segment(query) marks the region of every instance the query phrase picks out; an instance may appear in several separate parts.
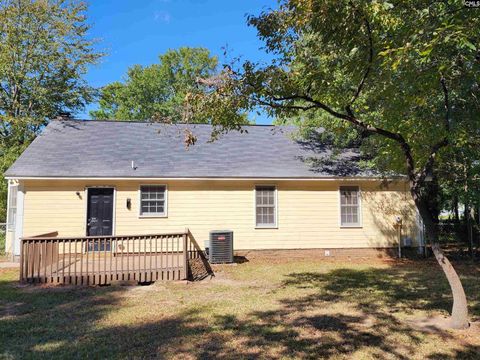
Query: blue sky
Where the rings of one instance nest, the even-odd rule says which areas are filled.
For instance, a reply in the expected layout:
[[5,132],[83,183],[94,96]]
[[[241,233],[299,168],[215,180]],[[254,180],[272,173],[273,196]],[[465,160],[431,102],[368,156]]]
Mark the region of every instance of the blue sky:
[[[96,48],[107,51],[107,55],[100,64],[92,67],[86,77],[91,86],[100,87],[113,81],[122,80],[128,68],[135,64],[149,65],[158,61],[158,55],[168,50],[184,46],[199,46],[208,48],[212,53],[219,56],[220,63],[224,59],[222,47],[228,46],[230,56],[240,56],[252,60],[263,60],[268,57],[260,48],[263,44],[257,39],[255,29],[246,25],[246,14],[258,14],[264,9],[276,7],[277,2],[272,0],[116,0],[89,0],[88,20],[92,25],[90,36],[101,40]],[[85,112],[75,115],[80,118],[89,118],[88,111],[97,107],[92,103]],[[257,123],[270,123],[270,119],[262,116],[256,118]]]

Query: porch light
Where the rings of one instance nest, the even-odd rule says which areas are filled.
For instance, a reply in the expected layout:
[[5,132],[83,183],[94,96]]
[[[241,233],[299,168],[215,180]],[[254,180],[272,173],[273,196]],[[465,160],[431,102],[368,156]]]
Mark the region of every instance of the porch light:
[[128,210],[131,210],[131,198],[127,198],[126,201],[126,206]]

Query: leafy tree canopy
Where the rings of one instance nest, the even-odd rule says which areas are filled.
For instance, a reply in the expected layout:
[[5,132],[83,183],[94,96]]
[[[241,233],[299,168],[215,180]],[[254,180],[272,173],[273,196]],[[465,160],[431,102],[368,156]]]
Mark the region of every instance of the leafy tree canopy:
[[[93,100],[96,92],[86,82],[83,77],[90,65],[95,64],[102,54],[94,50],[94,41],[87,38],[88,26],[85,15],[86,7],[84,2],[61,0],[39,1],[25,0],[0,0],[0,153],[2,160],[0,167],[2,174],[45,124],[52,118],[65,111],[74,112],[83,108],[85,104]],[[2,201],[0,212],[0,218],[5,218],[6,182],[2,179],[0,183],[0,193]]]
[[[86,6],[83,2],[59,0],[49,1],[14,0],[1,0],[0,5],[0,112],[2,119],[1,135],[4,140],[17,128],[35,133],[42,125],[62,111],[75,111],[83,108],[86,103],[92,100],[95,93],[83,78],[89,65],[96,63],[102,54],[93,50],[94,41],[88,39],[86,35],[89,29],[85,16]],[[16,119],[21,123],[16,127]]]
[[[102,88],[99,104],[99,109],[91,112],[91,116],[97,119],[142,120],[156,120],[168,122],[175,122],[183,120],[186,116],[185,112],[189,111],[187,107],[187,94],[196,94],[203,91],[203,85],[199,84],[198,79],[209,77],[215,74],[218,62],[216,57],[210,55],[209,49],[199,48],[182,47],[176,50],[170,50],[159,56],[159,63],[148,66],[135,65],[129,68],[124,82],[114,82]],[[194,122],[202,122],[206,120],[200,114],[192,117]]]

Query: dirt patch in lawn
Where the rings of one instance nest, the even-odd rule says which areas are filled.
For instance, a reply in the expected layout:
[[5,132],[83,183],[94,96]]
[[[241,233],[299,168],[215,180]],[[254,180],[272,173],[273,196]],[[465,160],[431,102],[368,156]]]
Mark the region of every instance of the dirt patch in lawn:
[[244,265],[249,262],[258,263],[263,263],[267,262],[273,264],[278,264],[289,263],[293,261],[307,261],[314,262],[319,261],[333,263],[351,262],[357,264],[390,264],[400,262],[407,262],[415,260],[399,259],[392,257],[378,255],[364,256],[359,255],[345,256],[324,256],[325,249],[310,249],[306,250],[302,249],[297,250],[250,250],[237,251],[234,259],[236,265]]
[[451,324],[451,319],[447,316],[436,315],[436,316],[423,317],[406,320],[405,323],[409,325],[414,329],[428,333],[443,335],[450,334],[455,334],[474,338],[478,337],[480,341],[480,322],[476,321],[469,323],[469,327],[465,329],[452,329]]

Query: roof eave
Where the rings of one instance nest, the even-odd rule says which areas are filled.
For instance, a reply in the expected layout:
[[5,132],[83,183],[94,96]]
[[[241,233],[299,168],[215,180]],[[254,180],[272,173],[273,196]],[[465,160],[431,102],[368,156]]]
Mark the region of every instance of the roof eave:
[[376,180],[374,181],[383,180],[406,180],[407,177],[403,175],[377,176],[339,176],[305,177],[254,177],[256,176],[248,177],[244,176],[234,177],[211,177],[213,176],[205,177],[145,177],[147,176],[139,177],[115,177],[93,176],[24,176],[10,175],[5,177],[5,179],[10,180],[223,180],[227,181],[244,180],[258,180],[307,181],[330,180]]

